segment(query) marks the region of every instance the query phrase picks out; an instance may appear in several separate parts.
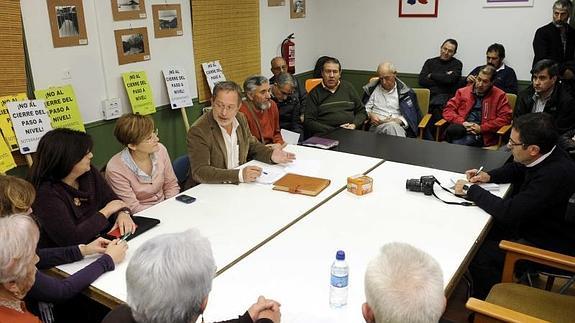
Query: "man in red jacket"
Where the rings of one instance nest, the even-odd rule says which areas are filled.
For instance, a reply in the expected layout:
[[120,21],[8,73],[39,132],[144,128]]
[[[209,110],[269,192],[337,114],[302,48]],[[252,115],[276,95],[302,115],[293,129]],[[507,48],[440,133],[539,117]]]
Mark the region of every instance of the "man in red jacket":
[[512,112],[506,96],[506,93],[493,85],[495,77],[496,71],[493,66],[487,65],[481,69],[474,83],[458,90],[453,98],[448,101],[443,111],[443,118],[450,123],[446,130],[446,136],[448,141],[452,143],[478,147],[495,145],[497,142],[497,137],[496,133],[500,127],[510,124],[512,116]]

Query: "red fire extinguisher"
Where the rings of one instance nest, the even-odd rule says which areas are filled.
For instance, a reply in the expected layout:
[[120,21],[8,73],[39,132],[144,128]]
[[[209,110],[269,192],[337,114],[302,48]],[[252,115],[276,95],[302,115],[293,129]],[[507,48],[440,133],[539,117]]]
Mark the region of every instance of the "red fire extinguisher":
[[286,37],[287,38],[282,41],[281,48],[281,55],[287,63],[287,70],[290,74],[294,74],[295,72],[295,43],[291,40],[295,38],[293,33]]

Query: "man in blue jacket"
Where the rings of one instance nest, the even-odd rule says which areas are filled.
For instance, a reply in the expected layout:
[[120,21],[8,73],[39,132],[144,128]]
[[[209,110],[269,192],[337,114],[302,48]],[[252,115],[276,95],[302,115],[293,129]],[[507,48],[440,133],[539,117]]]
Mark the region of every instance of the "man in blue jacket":
[[370,82],[364,86],[363,102],[369,117],[370,131],[385,134],[404,137],[416,137],[418,130],[418,125],[422,118],[422,115],[416,97],[415,92],[399,79],[397,77],[397,71],[393,64],[389,62],[385,62],[378,66],[377,71],[379,78]]

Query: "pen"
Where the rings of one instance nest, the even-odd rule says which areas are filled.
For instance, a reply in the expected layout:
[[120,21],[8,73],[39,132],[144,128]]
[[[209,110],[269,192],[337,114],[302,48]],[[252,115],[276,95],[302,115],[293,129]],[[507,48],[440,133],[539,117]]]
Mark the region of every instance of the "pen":
[[474,176],[478,176],[483,169],[483,166],[480,166],[480,167],[477,171]]
[[268,173],[264,171],[262,171],[263,174],[268,175]]
[[120,240],[121,241],[126,241],[127,238],[131,236],[132,233],[130,232],[128,232],[124,234]]

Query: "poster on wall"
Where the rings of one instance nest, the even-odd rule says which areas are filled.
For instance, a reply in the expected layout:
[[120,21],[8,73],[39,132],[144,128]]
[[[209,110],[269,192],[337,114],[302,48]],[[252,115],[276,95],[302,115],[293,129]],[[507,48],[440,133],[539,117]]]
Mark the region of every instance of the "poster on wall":
[[133,28],[117,30],[114,31],[119,65],[150,60],[150,50],[148,40],[147,29],[145,26],[140,28]]
[[306,12],[306,0],[289,0],[290,2],[290,18],[293,19],[301,18],[305,18]]
[[180,4],[163,4],[159,5],[152,5],[152,9],[154,25],[154,32],[155,38],[170,37],[183,35],[181,8]]
[[533,0],[484,0],[484,4],[483,7],[533,7]]
[[399,0],[399,17],[438,17],[438,0]]
[[268,0],[268,7],[283,6],[285,5],[285,0]]
[[84,17],[84,13],[82,0],[47,0],[48,13],[54,47],[62,47],[84,45],[88,44],[87,34]]
[[144,115],[155,113],[156,109],[153,100],[151,87],[148,81],[146,71],[141,71],[139,72],[133,72],[123,73],[122,76],[125,88],[129,98],[133,113]]
[[51,120],[51,124],[52,128],[67,128],[80,131],[85,132],[84,124],[78,106],[74,91],[71,85],[64,85],[66,86],[48,88],[34,91],[35,96],[36,98],[45,100],[45,106],[48,111],[48,114]]
[[166,85],[169,97],[170,102],[172,109],[177,109],[194,105],[193,104],[189,86],[185,70],[183,68],[176,66],[171,66],[165,68],[162,70]]
[[25,100],[27,101],[8,102],[7,105],[11,118],[18,142],[21,154],[28,154],[36,152],[38,144],[43,135],[52,129],[49,116],[45,108],[44,101],[42,100]]
[[0,174],[4,174],[5,173],[9,170],[16,167],[16,164],[9,147],[3,136],[0,133]]
[[210,93],[213,93],[213,89],[216,83],[226,81],[226,79],[223,73],[223,70],[220,64],[219,60],[218,60],[201,64],[208,83],[210,89]]
[[114,21],[128,20],[139,19],[143,19],[147,18],[145,7],[145,0],[111,0],[112,15]]
[[24,101],[28,99],[26,93],[19,93],[19,94],[7,96],[0,97],[0,129],[11,151],[14,151],[18,149],[18,145],[15,132],[14,132],[9,112],[6,104],[9,102]]

